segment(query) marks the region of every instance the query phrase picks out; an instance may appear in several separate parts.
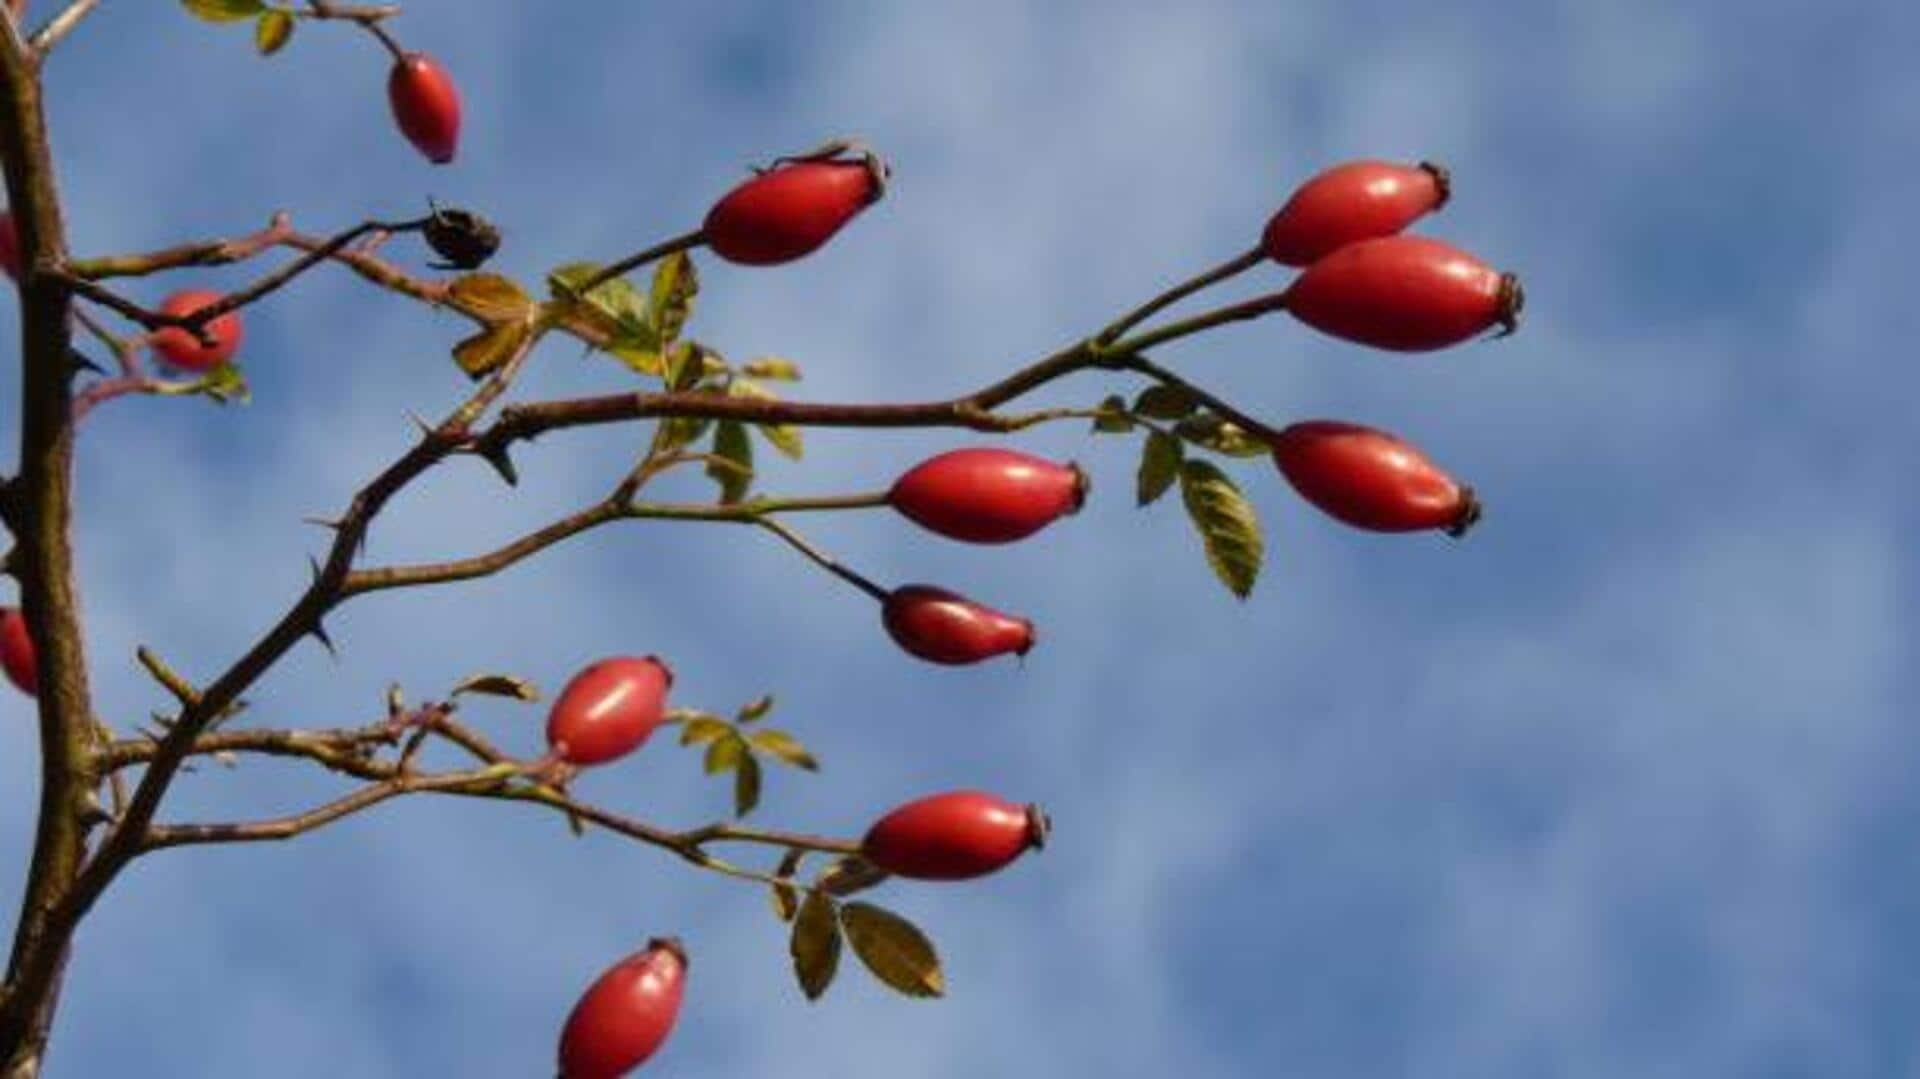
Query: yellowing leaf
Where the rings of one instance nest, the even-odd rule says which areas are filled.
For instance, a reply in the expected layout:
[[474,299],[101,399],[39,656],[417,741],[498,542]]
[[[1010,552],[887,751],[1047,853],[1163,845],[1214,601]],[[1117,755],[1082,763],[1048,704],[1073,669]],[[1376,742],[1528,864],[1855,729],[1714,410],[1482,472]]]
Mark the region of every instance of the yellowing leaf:
[[822,893],[815,891],[807,894],[794,917],[789,949],[799,987],[809,1000],[816,1000],[826,991],[836,974],[842,947],[841,933],[834,902]]
[[282,49],[291,39],[297,22],[290,12],[276,9],[266,11],[259,16],[255,26],[254,37],[257,50],[263,56],[270,56]]
[[736,734],[731,733],[727,736],[720,738],[710,744],[703,763],[704,771],[708,774],[717,774],[737,767],[742,760],[748,757],[746,742]]
[[475,674],[464,679],[452,689],[451,695],[457,696],[463,693],[472,693],[510,698],[530,702],[540,700],[540,693],[536,686],[526,679],[507,674]]
[[1144,507],[1156,501],[1172,484],[1178,476],[1184,455],[1182,443],[1178,439],[1157,431],[1151,431],[1144,445],[1137,478],[1137,504]]
[[[792,460],[800,460],[804,452],[803,436],[799,427],[777,424],[756,424],[756,428],[777,451]],[[735,378],[729,386],[729,395],[738,398],[773,401],[779,399],[778,395],[760,383],[744,378]]]
[[462,370],[474,379],[482,378],[507,362],[527,340],[532,332],[531,326],[524,322],[505,322],[490,327],[458,343],[453,350],[453,357]]
[[181,0],[182,4],[191,14],[210,22],[225,22],[240,21],[253,18],[267,10],[263,0]]
[[731,725],[715,717],[703,715],[698,715],[687,719],[684,723],[679,741],[684,746],[709,743],[732,733],[733,729]]
[[1145,389],[1136,398],[1132,410],[1137,415],[1151,419],[1178,420],[1192,412],[1198,405],[1197,399],[1188,391],[1168,385],[1156,384]]
[[757,805],[761,794],[762,771],[758,760],[750,754],[743,754],[735,769],[735,816],[743,818],[750,814]]
[[705,472],[720,486],[720,501],[724,504],[738,503],[750,488],[753,477],[753,458],[751,445],[742,425],[734,421],[729,420],[718,423],[711,451],[720,461],[706,464]]
[[884,984],[905,995],[915,997],[940,997],[944,991],[944,978],[935,949],[930,940],[913,924],[900,916],[877,906],[857,901],[842,905],[841,919],[847,939],[857,957]]
[[775,703],[775,698],[769,694],[757,698],[741,708],[737,714],[738,721],[742,723],[752,723],[762,718],[771,712]]
[[799,741],[786,731],[770,728],[756,731],[747,737],[753,748],[794,766],[811,771],[817,771],[819,767],[818,761],[805,749]]
[[526,319],[533,313],[534,301],[513,281],[499,274],[482,272],[464,275],[449,284],[449,298],[453,305],[478,318],[491,322]]
[[802,377],[800,367],[791,361],[775,357],[763,357],[744,364],[740,370],[743,374],[756,378],[783,381],[799,381]]
[[1251,591],[1261,567],[1264,553],[1262,536],[1254,510],[1230,479],[1217,467],[1208,461],[1190,460],[1182,466],[1180,476],[1183,498],[1190,517],[1200,534],[1208,561],[1221,580],[1243,600]]
[[698,291],[698,276],[691,258],[683,250],[667,256],[656,267],[651,284],[645,316],[646,322],[656,335],[661,348],[677,340],[691,314],[693,300]]

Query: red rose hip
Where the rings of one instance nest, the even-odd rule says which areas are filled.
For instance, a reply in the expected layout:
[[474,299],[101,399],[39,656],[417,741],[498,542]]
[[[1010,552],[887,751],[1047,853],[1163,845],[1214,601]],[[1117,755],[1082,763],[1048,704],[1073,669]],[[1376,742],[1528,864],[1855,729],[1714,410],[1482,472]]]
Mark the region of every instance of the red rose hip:
[[546,734],[553,757],[576,766],[595,765],[616,759],[641,746],[664,719],[666,695],[674,679],[670,669],[656,657],[611,657],[595,662],[578,672],[556,699],[550,712]]
[[1399,233],[1420,217],[1443,206],[1450,195],[1447,170],[1431,163],[1412,165],[1362,159],[1337,165],[1321,172],[1299,187],[1267,223],[1260,246],[1268,257],[1287,266],[1305,266],[1350,243]]
[[1287,309],[1299,320],[1327,334],[1374,347],[1399,351],[1428,351],[1460,343],[1499,325],[1509,334],[1516,328],[1524,297],[1516,276],[1495,271],[1469,254],[1427,237],[1400,235],[1360,241],[1341,248],[1315,262],[1293,281],[1285,295]]
[[[230,311],[207,322],[206,328],[215,343],[210,346],[201,344],[194,334],[181,327],[166,327],[152,333],[148,340],[163,361],[176,368],[196,372],[210,371],[229,361],[241,345],[244,334],[241,318],[237,311]],[[158,310],[172,316],[186,316],[223,298],[220,293],[197,289],[177,292],[165,299]]]
[[22,692],[30,696],[37,696],[37,653],[22,611],[11,607],[0,607],[0,664],[9,680]]
[[896,876],[925,880],[959,880],[983,876],[1004,868],[1028,849],[1043,847],[1050,826],[1047,817],[1036,805],[1022,806],[982,792],[965,790],[929,796],[896,808],[873,825],[862,841],[862,855],[876,866]]
[[1280,472],[1303,498],[1334,518],[1364,530],[1398,532],[1439,529],[1458,537],[1480,517],[1480,506],[1471,488],[1456,482],[1416,448],[1389,433],[1356,424],[1329,420],[1312,420],[1289,426],[1272,439],[1273,456]]
[[1088,488],[1087,476],[1074,464],[1061,465],[1035,456],[1000,448],[970,448],[951,451],[928,459],[899,477],[887,496],[892,507],[926,529],[957,540],[985,544],[1009,543],[1031,535],[1060,517],[1078,511]]
[[945,665],[968,665],[1008,653],[1024,656],[1036,641],[1032,623],[974,602],[948,590],[926,585],[906,585],[893,590],[884,601],[882,615],[886,630],[904,650],[924,660]]
[[390,73],[388,91],[393,116],[402,133],[425,156],[435,164],[448,164],[455,157],[460,125],[460,98],[451,77],[436,61],[423,53],[408,53],[397,60]]
[[773,265],[798,259],[821,247],[850,220],[882,195],[881,166],[864,160],[804,160],[776,166],[738,185],[710,209],[703,226],[706,243],[715,254],[730,262],[747,265]]
[[0,271],[4,271],[9,277],[17,280],[19,276],[20,264],[17,227],[10,213],[0,212]]
[[687,963],[685,952],[677,939],[668,938],[649,941],[646,949],[625,958],[603,973],[582,995],[565,1021],[558,1048],[559,1079],[617,1079],[648,1061],[662,1046],[673,1029],[682,1001]]

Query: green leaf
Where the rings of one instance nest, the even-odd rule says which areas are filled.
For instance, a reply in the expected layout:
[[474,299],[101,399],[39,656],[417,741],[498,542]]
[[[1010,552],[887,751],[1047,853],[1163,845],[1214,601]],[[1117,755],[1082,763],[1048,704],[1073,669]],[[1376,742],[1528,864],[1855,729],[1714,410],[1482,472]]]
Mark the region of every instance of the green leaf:
[[664,377],[668,390],[681,391],[694,388],[708,372],[708,349],[695,342],[687,341],[676,343],[667,353]]
[[191,14],[210,22],[232,22],[254,18],[267,10],[264,0],[181,0],[182,4]]
[[1208,561],[1219,577],[1235,595],[1243,599],[1250,593],[1260,570],[1263,557],[1263,540],[1254,510],[1230,479],[1217,467],[1208,461],[1190,460],[1183,464],[1180,474],[1183,501],[1201,537]]
[[771,712],[775,704],[775,698],[769,694],[755,699],[742,707],[736,715],[737,720],[744,724],[749,724],[761,719]]
[[708,743],[733,733],[733,726],[713,716],[699,715],[687,719],[684,723],[679,741],[681,745],[686,746]]
[[266,11],[259,16],[255,26],[254,37],[257,50],[263,56],[270,56],[279,51],[291,40],[296,24],[295,17],[288,11],[275,9]]
[[1117,395],[1110,395],[1101,401],[1097,408],[1098,416],[1093,420],[1092,430],[1097,433],[1121,433],[1130,432],[1136,424],[1127,410],[1125,399]]
[[874,905],[856,901],[845,903],[841,909],[841,921],[848,941],[857,957],[884,984],[905,995],[913,997],[940,997],[944,991],[944,979],[934,945],[915,925],[898,915]]
[[713,454],[730,465],[708,462],[705,473],[719,485],[721,504],[736,504],[744,498],[751,485],[753,474],[752,448],[743,426],[736,421],[726,420],[717,425],[712,447]]
[[756,749],[793,766],[810,771],[819,771],[819,762],[789,732],[770,728],[757,731],[747,736],[749,743]]
[[789,949],[799,987],[809,1000],[817,1000],[830,985],[837,971],[842,945],[840,926],[833,900],[816,890],[808,893],[794,917]]
[[250,389],[242,371],[238,365],[230,361],[220,365],[207,373],[195,385],[195,390],[222,405],[232,403],[245,404],[250,401]]
[[[787,425],[769,424],[759,424],[755,427],[777,451],[792,460],[801,460],[804,450],[803,436],[799,428]],[[738,398],[773,401],[778,400],[779,396],[763,385],[748,379],[736,378],[729,385],[729,395]]]
[[791,361],[775,357],[761,357],[742,366],[741,373],[756,378],[783,381],[800,381],[802,376],[799,366]]
[[448,295],[454,306],[488,322],[499,322],[528,319],[534,312],[535,301],[516,283],[502,275],[484,272],[464,275],[452,281],[448,287]]
[[502,366],[520,349],[532,332],[532,328],[527,322],[503,322],[490,327],[458,343],[453,350],[453,357],[462,370],[476,381]]
[[504,697],[529,702],[540,700],[540,692],[534,684],[523,678],[505,674],[488,673],[472,675],[464,679],[452,689],[450,695],[455,696],[467,693]]
[[1252,458],[1270,453],[1270,447],[1264,442],[1250,435],[1242,428],[1212,413],[1201,413],[1182,420],[1175,428],[1175,433],[1186,440],[1219,453],[1238,458]]
[[782,858],[775,872],[776,881],[772,886],[772,901],[776,915],[782,922],[791,922],[795,917],[801,902],[799,888],[790,883],[807,852],[800,848],[789,848]]
[[758,760],[750,754],[744,754],[735,769],[735,817],[742,818],[748,816],[758,804],[761,792],[762,770]]
[[887,873],[858,855],[848,855],[837,859],[824,868],[816,879],[816,886],[833,895],[843,897],[869,889],[885,881],[888,877]]
[[1178,420],[1193,412],[1200,402],[1187,390],[1168,385],[1157,384],[1144,389],[1135,400],[1132,411],[1138,415],[1149,418],[1164,420]]
[[1184,457],[1183,445],[1178,439],[1157,431],[1151,431],[1144,443],[1137,478],[1137,505],[1144,507],[1154,502],[1169,489],[1179,474]]
[[670,254],[659,263],[654,272],[644,319],[656,336],[660,348],[664,348],[677,340],[691,314],[693,300],[698,291],[698,276],[691,258],[685,251]]
[[606,350],[640,373],[658,377],[664,369],[660,359],[661,342],[647,322],[643,302],[633,284],[624,278],[614,278],[598,285],[583,296],[577,289],[602,269],[598,263],[574,262],[555,268],[547,277],[550,292],[569,315],[579,318],[608,340]]
[[749,756],[748,748],[744,740],[738,734],[730,732],[727,736],[719,738],[710,744],[704,759],[703,766],[705,773],[710,775],[717,774],[736,768],[742,760]]

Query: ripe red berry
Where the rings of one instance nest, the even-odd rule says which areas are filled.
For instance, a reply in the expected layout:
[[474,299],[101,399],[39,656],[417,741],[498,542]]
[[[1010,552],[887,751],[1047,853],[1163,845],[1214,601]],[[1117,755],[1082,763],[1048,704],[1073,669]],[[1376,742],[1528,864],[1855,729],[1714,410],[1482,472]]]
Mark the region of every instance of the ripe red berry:
[[1448,171],[1429,162],[1413,166],[1381,161],[1363,160],[1342,163],[1317,174],[1297,189],[1269,221],[1263,233],[1262,248],[1269,258],[1289,266],[1305,266],[1350,243],[1399,233],[1418,218],[1443,206],[1449,195]]
[[0,607],[0,664],[9,680],[24,693],[30,696],[37,696],[37,653],[22,612],[13,607]]
[[1271,445],[1276,464],[1289,483],[1309,502],[1339,520],[1363,529],[1390,532],[1442,529],[1456,536],[1464,533],[1479,517],[1481,508],[1471,488],[1456,482],[1413,446],[1388,433],[1361,425],[1331,420],[1314,420],[1291,425],[1274,437]]
[[1074,464],[1062,465],[1031,455],[1001,448],[968,448],[947,452],[926,460],[898,478],[889,493],[889,503],[902,514],[931,531],[957,540],[986,544],[1008,543],[1027,537],[1062,516],[1078,511],[1089,487],[1087,476]]
[[409,53],[397,60],[390,73],[388,92],[395,121],[408,140],[434,164],[450,163],[455,155],[460,127],[460,101],[456,87],[447,72],[432,58],[422,53]]
[[1021,806],[982,792],[965,790],[930,796],[896,808],[873,825],[862,842],[862,856],[883,870],[901,877],[926,880],[959,880],[987,875],[1005,867],[1029,848],[1043,848],[1049,827],[1048,817],[1035,805]]
[[1286,291],[1287,308],[1301,321],[1327,334],[1375,347],[1401,351],[1426,351],[1459,344],[1499,324],[1509,334],[1516,328],[1524,297],[1516,276],[1495,271],[1465,252],[1426,237],[1402,235],[1359,241],[1339,249],[1309,266]]
[[657,657],[612,657],[595,662],[577,673],[553,702],[545,734],[554,757],[577,766],[600,764],[623,756],[642,745],[664,718],[666,696],[674,678],[671,671]]
[[[215,343],[211,346],[202,345],[193,334],[180,327],[165,327],[150,335],[150,344],[164,361],[177,368],[197,372],[209,371],[225,363],[235,354],[243,339],[243,329],[239,312],[230,311],[211,320],[205,325]],[[162,313],[175,316],[186,316],[223,298],[218,292],[197,289],[178,292],[164,299],[159,309]]]
[[1008,653],[1024,656],[1036,641],[1032,623],[971,601],[953,592],[927,585],[906,585],[892,591],[883,603],[882,619],[888,632],[903,649],[920,658],[945,665],[967,665]]
[[0,212],[0,271],[4,271],[10,278],[18,280],[20,268],[18,240],[16,225],[10,213]]
[[745,181],[720,199],[707,214],[703,228],[708,247],[722,259],[745,265],[773,265],[797,259],[818,249],[851,219],[881,196],[881,182],[874,166],[865,161],[813,160],[782,164]]
[[559,1079],[617,1079],[643,1064],[658,1051],[672,1031],[682,1000],[688,959],[678,940],[671,938],[649,940],[646,949],[627,957],[603,973],[582,995],[567,1018],[559,1041]]

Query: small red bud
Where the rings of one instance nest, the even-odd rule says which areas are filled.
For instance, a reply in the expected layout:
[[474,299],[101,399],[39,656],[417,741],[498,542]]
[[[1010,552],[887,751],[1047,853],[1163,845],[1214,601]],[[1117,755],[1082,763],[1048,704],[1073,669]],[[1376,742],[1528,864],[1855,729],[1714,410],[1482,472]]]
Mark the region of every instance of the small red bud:
[[1456,482],[1413,446],[1384,431],[1341,421],[1317,420],[1293,424],[1274,437],[1271,448],[1279,470],[1302,497],[1331,516],[1353,526],[1374,531],[1399,532],[1438,529],[1460,536],[1480,517],[1480,506],[1471,488]]
[[579,671],[554,701],[545,733],[553,756],[575,766],[596,765],[622,757],[641,746],[664,719],[666,696],[674,678],[669,668],[655,656],[605,658]]
[[1499,325],[1509,334],[1516,328],[1524,297],[1516,277],[1495,271],[1467,253],[1426,237],[1403,235],[1360,241],[1343,247],[1310,265],[1286,291],[1287,308],[1301,321],[1329,335],[1380,348],[1401,351],[1427,351],[1458,344]]
[[27,696],[37,696],[37,653],[23,614],[18,608],[0,607],[0,664],[9,680]]
[[1032,648],[1035,638],[1032,623],[974,602],[944,589],[926,585],[906,585],[892,591],[884,601],[882,615],[886,630],[903,649],[920,658],[945,665],[967,665],[1008,653],[1023,655]]
[[654,1056],[670,1035],[682,1003],[687,963],[685,951],[675,938],[650,940],[645,950],[627,957],[603,973],[582,995],[567,1018],[558,1044],[559,1079],[619,1079]]
[[987,875],[1005,867],[1027,850],[1043,847],[1050,823],[1037,806],[1022,806],[982,792],[965,790],[929,796],[896,808],[873,825],[862,842],[862,856],[886,872],[906,878],[928,880],[959,880]]
[[0,212],[0,271],[4,271],[9,277],[18,280],[20,272],[20,260],[17,228],[10,212]]
[[1303,183],[1269,221],[1262,236],[1262,248],[1268,257],[1284,265],[1306,266],[1348,244],[1399,233],[1418,218],[1443,206],[1450,193],[1446,169],[1426,162],[1416,166],[1362,159],[1333,166]]
[[[206,372],[228,362],[238,349],[244,335],[239,311],[230,311],[207,322],[205,327],[215,341],[212,346],[202,345],[194,335],[182,327],[165,327],[151,334],[148,342],[163,360],[174,367],[193,372]],[[220,293],[195,289],[178,292],[166,298],[159,307],[160,312],[173,316],[186,316],[223,298]]]
[[1060,517],[1078,511],[1088,488],[1087,476],[1074,464],[1062,465],[1037,457],[1002,448],[970,448],[951,451],[928,459],[902,475],[889,491],[889,503],[899,512],[929,530],[952,539],[985,544],[1002,544],[1028,537]]
[[702,227],[708,247],[723,260],[746,265],[773,265],[798,259],[818,249],[848,222],[880,196],[880,184],[874,166],[864,161],[836,160],[805,160],[778,165],[738,185],[711,208]]
[[391,108],[396,122],[407,139],[434,164],[446,164],[453,160],[457,146],[460,123],[460,98],[451,77],[434,59],[422,53],[409,53],[396,61],[390,72],[388,89]]

